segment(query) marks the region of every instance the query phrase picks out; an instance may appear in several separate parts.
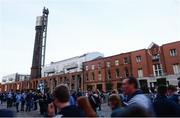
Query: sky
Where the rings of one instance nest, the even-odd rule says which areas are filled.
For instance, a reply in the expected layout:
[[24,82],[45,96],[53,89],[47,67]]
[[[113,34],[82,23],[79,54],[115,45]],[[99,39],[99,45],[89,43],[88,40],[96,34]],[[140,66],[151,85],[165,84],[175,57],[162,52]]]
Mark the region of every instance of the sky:
[[106,56],[108,56],[125,52],[146,48],[153,42],[154,42],[160,45],[171,42],[180,40],[180,0],[0,0],[0,81],[3,76],[14,73],[25,73],[29,74],[32,62],[33,49],[34,45],[36,16],[42,15],[42,10],[45,5],[49,10],[49,16],[47,36],[46,55],[46,65],[53,61],[57,61],[68,58],[84,54],[84,53],[97,51],[102,53]]

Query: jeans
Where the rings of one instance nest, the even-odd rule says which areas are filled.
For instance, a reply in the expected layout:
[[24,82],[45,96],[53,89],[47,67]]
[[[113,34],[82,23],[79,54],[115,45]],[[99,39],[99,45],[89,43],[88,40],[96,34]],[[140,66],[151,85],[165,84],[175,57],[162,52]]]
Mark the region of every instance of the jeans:
[[26,112],[31,110],[31,103],[26,103]]
[[34,101],[34,110],[37,110],[37,101]]
[[24,110],[25,101],[22,101],[21,104],[21,111],[25,111]]
[[16,111],[19,112],[19,102],[17,102],[16,105]]

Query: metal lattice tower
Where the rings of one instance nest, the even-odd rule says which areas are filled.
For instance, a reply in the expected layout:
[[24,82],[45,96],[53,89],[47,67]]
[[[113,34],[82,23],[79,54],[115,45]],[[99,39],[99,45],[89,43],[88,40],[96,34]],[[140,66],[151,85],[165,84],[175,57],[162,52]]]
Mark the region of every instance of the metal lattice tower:
[[36,28],[35,26],[36,33],[34,47],[33,57],[31,71],[31,79],[38,78],[42,77],[41,76],[41,68],[44,67],[45,63],[45,57],[46,45],[47,31],[48,17],[49,11],[48,9],[44,7],[43,11],[43,15],[42,16],[38,16],[36,20]]

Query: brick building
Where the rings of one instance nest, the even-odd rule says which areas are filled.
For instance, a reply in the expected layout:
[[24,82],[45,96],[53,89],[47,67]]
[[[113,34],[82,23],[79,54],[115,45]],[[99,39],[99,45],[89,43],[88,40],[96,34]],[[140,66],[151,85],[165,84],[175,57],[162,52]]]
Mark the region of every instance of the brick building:
[[108,57],[100,58],[95,60],[89,61],[83,63],[83,67],[84,71],[83,70],[84,82],[84,88],[85,90],[90,89],[95,89],[97,88],[105,91],[118,88],[117,89],[121,88],[121,84],[123,79],[129,76],[133,76],[137,78],[142,89],[149,88],[147,87],[153,88],[160,84],[164,83],[165,84],[170,84],[177,85],[177,82],[180,77],[180,41],[177,41],[160,46],[154,43],[151,44],[148,48],[149,49],[143,49],[135,51],[124,53]]
[[[5,76],[3,80],[6,80],[6,82],[2,82],[2,85],[0,85],[1,91],[9,91],[11,90],[13,91],[20,90],[18,91],[31,89],[35,90],[38,89],[39,84],[43,84],[43,88],[45,88],[49,90],[51,92],[53,91],[54,87],[61,83],[66,84],[69,86],[70,90],[76,90],[80,89],[83,90],[83,80],[82,63],[86,61],[88,61],[105,56],[101,53],[97,52],[90,52],[92,53],[87,53],[79,56],[73,57],[63,60],[51,63],[42,68],[42,78],[36,78],[29,80],[30,79],[23,80],[21,76],[16,76],[19,74],[14,74],[6,76]],[[10,78],[11,82],[7,83],[7,79],[8,81]]]
[[135,76],[139,81],[140,87],[143,89],[156,87],[160,83],[177,85],[178,79],[180,79],[180,41],[176,42],[168,43],[161,46],[154,43],[151,44],[148,48],[120,54],[107,57],[98,56],[98,57],[92,60],[87,61],[87,60],[82,63],[82,69],[78,71],[74,72],[61,73],[61,74],[57,73],[37,79],[30,80],[24,81],[19,81],[14,83],[4,84],[0,84],[0,90],[3,91],[33,89],[37,89],[38,84],[42,81],[51,92],[55,86],[62,83],[67,84],[71,90],[77,90],[77,88],[85,91],[89,89],[95,89],[97,88],[104,91],[121,88],[122,82],[123,79],[129,76]]
[[0,91],[2,92],[15,91],[19,90],[17,91],[26,90],[32,90],[30,89],[34,90],[34,89],[36,90],[39,83],[43,82],[46,89],[48,89],[47,91],[53,92],[52,91],[57,85],[62,84],[67,84],[69,86],[70,90],[77,90],[77,88],[81,90],[83,90],[83,78],[82,71],[79,72],[69,73],[59,75],[55,75],[46,77],[44,77],[37,79],[22,81],[18,81],[13,83],[1,84],[0,87]]

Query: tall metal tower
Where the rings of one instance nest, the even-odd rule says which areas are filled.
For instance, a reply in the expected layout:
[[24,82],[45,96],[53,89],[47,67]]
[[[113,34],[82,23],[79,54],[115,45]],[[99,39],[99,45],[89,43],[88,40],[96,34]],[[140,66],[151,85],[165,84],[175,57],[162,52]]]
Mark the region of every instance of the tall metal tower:
[[45,8],[45,6],[42,13],[44,14],[42,16],[38,16],[36,19],[36,24],[35,28],[36,32],[35,37],[34,48],[32,64],[31,71],[31,79],[40,78],[41,76],[41,69],[44,65],[45,63],[45,59],[46,43],[47,32],[48,16],[49,12],[48,8]]

